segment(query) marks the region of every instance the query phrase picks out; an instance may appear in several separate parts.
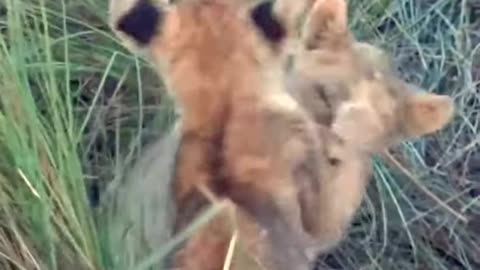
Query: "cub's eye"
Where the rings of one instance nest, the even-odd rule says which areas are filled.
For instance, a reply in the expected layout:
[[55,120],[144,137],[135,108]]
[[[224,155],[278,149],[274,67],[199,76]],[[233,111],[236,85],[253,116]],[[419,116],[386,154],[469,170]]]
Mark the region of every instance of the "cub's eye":
[[251,17],[254,23],[259,29],[267,40],[274,43],[277,43],[284,39],[286,35],[286,31],[284,27],[278,19],[273,13],[273,1],[265,1],[260,3],[252,9],[251,13]]

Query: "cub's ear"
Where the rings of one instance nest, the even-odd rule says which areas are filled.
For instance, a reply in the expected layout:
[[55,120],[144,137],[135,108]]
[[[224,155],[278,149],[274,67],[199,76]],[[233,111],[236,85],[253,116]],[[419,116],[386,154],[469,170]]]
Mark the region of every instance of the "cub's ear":
[[306,22],[304,25],[303,34],[304,42],[307,48],[314,49],[321,46],[326,39],[332,39],[334,40],[348,36],[348,10],[346,0],[316,0],[316,1],[307,17]]
[[251,9],[250,15],[252,20],[254,24],[257,28],[268,41],[273,43],[277,43],[281,42],[285,38],[287,34],[285,26],[283,22],[274,12],[274,2],[267,0],[265,1],[261,1],[255,4]]
[[452,98],[444,95],[439,95],[427,93],[416,93],[407,98],[404,108],[402,123],[404,128],[405,136],[410,137],[416,137],[432,133],[442,128],[449,123],[453,116],[454,112],[454,104]]
[[355,42],[353,45],[353,49],[356,55],[363,61],[368,65],[385,72],[391,71],[393,66],[393,62],[389,55],[384,51],[380,48],[364,42]]
[[283,24],[286,29],[288,36],[297,39],[300,35],[300,29],[304,22],[305,16],[308,10],[310,10],[315,0],[275,0],[273,11],[277,17]]
[[164,6],[167,4],[163,3],[154,3],[154,0],[110,0],[110,5],[109,9],[110,15],[110,26],[118,37],[131,49],[134,47],[144,47],[148,45],[160,31],[166,11]]

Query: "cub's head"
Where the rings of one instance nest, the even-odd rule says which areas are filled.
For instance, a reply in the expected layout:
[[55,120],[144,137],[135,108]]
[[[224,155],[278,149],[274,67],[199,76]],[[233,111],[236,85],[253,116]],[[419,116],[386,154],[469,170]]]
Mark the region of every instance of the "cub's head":
[[202,51],[204,58],[210,58],[211,63],[220,58],[224,60],[235,55],[235,50],[243,53],[245,58],[255,58],[261,63],[278,58],[280,52],[285,45],[288,34],[289,25],[298,16],[286,11],[291,6],[300,6],[296,2],[309,2],[304,0],[278,0],[274,7],[273,1],[265,0],[260,1],[230,0],[181,0],[170,3],[166,0],[122,0],[110,0],[110,25],[114,32],[122,41],[127,48],[133,51],[142,51],[150,55],[154,62],[175,61],[184,56],[192,58],[193,51]]
[[[292,72],[311,84],[309,88],[300,89],[303,99],[321,99],[332,113],[328,122],[320,123],[329,125],[345,142],[370,152],[377,152],[403,139],[420,136],[434,132],[445,126],[450,120],[454,111],[453,101],[450,97],[431,93],[408,84],[398,78],[390,68],[391,64],[387,56],[380,50],[367,44],[355,42],[348,29],[347,6],[344,0],[317,0],[308,16],[303,33],[303,47],[297,58]],[[314,113],[319,110],[314,107],[306,108]]]

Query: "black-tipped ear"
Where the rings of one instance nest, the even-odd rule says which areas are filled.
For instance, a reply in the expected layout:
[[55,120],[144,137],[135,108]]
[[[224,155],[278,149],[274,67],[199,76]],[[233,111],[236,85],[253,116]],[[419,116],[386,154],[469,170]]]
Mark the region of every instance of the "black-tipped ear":
[[286,36],[286,30],[280,21],[273,12],[273,1],[263,1],[254,7],[251,12],[251,17],[254,23],[259,29],[262,33],[266,39],[274,43],[277,43],[283,40]]
[[142,45],[147,45],[153,38],[157,33],[158,28],[162,22],[164,15],[162,10],[158,7],[152,4],[150,0],[138,0],[138,2],[133,6],[131,10],[118,20],[116,26],[117,30],[122,32],[129,36],[138,43]]

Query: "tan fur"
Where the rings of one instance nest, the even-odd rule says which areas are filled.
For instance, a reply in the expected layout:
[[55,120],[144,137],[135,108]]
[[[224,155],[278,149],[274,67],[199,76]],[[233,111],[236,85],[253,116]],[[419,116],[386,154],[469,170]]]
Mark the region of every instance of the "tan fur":
[[[301,226],[299,206],[297,202],[297,190],[292,176],[295,166],[303,163],[301,155],[292,160],[282,146],[292,144],[296,147],[316,147],[315,126],[303,111],[284,90],[281,45],[270,46],[258,33],[247,16],[248,9],[235,1],[219,0],[183,1],[168,8],[160,34],[149,44],[149,52],[164,74],[170,89],[174,92],[182,110],[182,136],[177,156],[174,194],[177,207],[177,217],[175,227],[177,232],[190,223],[206,202],[198,191],[199,187],[209,187],[216,195],[230,199],[237,205],[239,223],[256,224],[250,229],[241,225],[240,232],[247,245],[263,244],[255,249],[267,251],[262,256],[270,264],[268,269],[308,269],[308,258],[304,253],[309,241]],[[222,267],[231,233],[225,216],[220,216],[190,238],[175,258],[174,266],[186,269],[218,269]],[[279,127],[286,132],[270,133],[274,126]],[[291,98],[288,106],[278,105]],[[308,144],[301,142],[304,135]]]
[[306,230],[314,235],[322,246],[321,250],[326,251],[334,247],[341,239],[363,197],[371,172],[371,156],[402,140],[431,133],[441,128],[449,122],[453,113],[453,103],[449,97],[428,93],[422,90],[414,92],[411,87],[396,77],[390,67],[390,60],[379,50],[367,44],[355,42],[348,30],[347,10],[345,0],[318,0],[310,13],[304,32],[304,49],[297,54],[293,70],[287,78],[288,89],[311,114],[319,125],[319,134],[325,134],[325,126],[330,126],[332,132],[341,139],[342,144],[330,144],[327,156],[336,162],[330,165],[330,177],[319,179],[320,186],[318,194],[308,194],[317,200],[317,207],[305,212],[304,225]]

